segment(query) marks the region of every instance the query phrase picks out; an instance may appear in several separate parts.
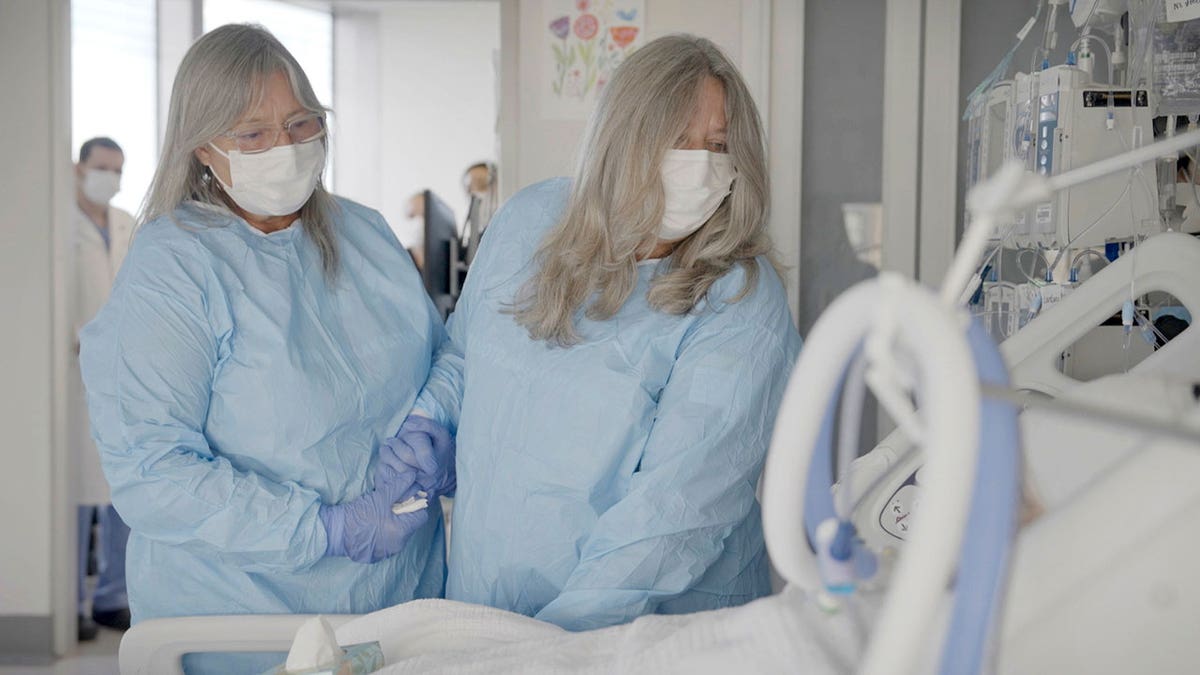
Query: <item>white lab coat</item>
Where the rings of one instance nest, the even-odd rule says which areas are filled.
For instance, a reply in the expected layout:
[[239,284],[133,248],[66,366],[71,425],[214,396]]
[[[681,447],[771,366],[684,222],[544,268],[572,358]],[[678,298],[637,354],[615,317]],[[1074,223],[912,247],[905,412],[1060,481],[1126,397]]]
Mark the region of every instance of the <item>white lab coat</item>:
[[[70,237],[75,279],[69,308],[73,342],[77,346],[79,332],[96,314],[108,299],[117,272],[127,253],[135,222],[133,216],[126,211],[110,206],[108,212],[110,245],[106,248],[104,240],[97,227],[76,204],[73,210]],[[99,454],[92,441],[84,388],[80,374],[77,349],[72,348],[70,359],[68,415],[68,439],[74,458],[77,479],[75,492],[78,505],[101,505],[111,503],[109,487],[101,469]]]

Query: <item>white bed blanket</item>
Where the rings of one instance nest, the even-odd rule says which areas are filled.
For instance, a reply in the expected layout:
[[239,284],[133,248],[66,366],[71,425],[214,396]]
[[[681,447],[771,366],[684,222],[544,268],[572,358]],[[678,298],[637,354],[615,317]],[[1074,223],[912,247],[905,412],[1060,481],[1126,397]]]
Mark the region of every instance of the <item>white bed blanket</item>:
[[407,673],[717,673],[850,673],[862,652],[862,622],[853,612],[825,613],[800,591],[787,591],[740,607],[687,615],[642,617],[627,625],[574,634],[552,625],[509,612],[444,600],[421,600],[366,615],[343,626],[336,632],[341,645],[377,640],[382,644],[387,666],[380,672],[395,675]]

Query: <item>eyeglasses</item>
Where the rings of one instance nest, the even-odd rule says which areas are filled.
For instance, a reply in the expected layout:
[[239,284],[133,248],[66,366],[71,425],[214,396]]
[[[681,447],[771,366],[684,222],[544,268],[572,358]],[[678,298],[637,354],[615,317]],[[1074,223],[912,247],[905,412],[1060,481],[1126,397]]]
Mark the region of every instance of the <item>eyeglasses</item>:
[[281,133],[287,133],[292,143],[305,143],[317,140],[325,135],[325,116],[320,113],[310,113],[292,119],[280,126],[267,125],[226,132],[220,135],[234,140],[238,151],[244,154],[261,153],[275,146]]

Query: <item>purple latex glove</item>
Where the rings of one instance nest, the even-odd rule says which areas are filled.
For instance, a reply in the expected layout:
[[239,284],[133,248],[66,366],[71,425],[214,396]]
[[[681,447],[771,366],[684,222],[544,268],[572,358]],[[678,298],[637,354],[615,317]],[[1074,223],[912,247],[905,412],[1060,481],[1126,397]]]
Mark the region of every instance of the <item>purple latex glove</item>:
[[415,475],[416,484],[431,496],[450,496],[456,488],[455,455],[455,441],[447,429],[435,421],[419,415],[409,415],[394,438],[388,439],[381,444],[375,479],[377,486],[403,484]]
[[349,502],[333,505],[322,505],[319,509],[319,516],[327,532],[326,556],[343,556],[360,563],[375,563],[400,552],[415,532],[429,520],[428,509],[399,515],[393,514],[392,505],[418,490],[410,475],[407,485],[392,485],[370,491]]

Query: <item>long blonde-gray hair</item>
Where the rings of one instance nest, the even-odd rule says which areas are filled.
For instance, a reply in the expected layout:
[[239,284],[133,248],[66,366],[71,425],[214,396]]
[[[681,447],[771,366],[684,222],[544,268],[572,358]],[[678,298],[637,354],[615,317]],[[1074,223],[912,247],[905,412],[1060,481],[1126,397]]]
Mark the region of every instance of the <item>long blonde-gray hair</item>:
[[578,311],[594,293],[596,298],[583,310],[590,320],[607,320],[621,308],[637,285],[637,257],[648,255],[657,246],[665,199],[661,171],[664,156],[685,132],[706,77],[716,78],[724,87],[727,127],[727,146],[737,172],[732,191],[709,220],[672,251],[665,271],[655,277],[648,292],[648,303],[657,310],[674,315],[688,314],[703,300],[714,283],[737,264],[746,269],[745,286],[732,302],[742,299],[757,283],[756,255],[772,255],[773,248],[765,227],[769,190],[762,125],[750,93],[735,66],[711,41],[690,35],[671,35],[649,42],[620,65],[605,88],[590,121],[581,149],[572,189],[562,221],[545,236],[536,255],[537,271],[518,295],[513,314],[534,339],[565,346],[580,342],[575,320]]
[[[139,224],[164,215],[174,218],[173,212],[188,199],[228,208],[232,204],[209,170],[195,156],[194,152],[234,126],[246,113],[261,102],[269,77],[279,71],[285,74],[297,99],[307,111],[324,113],[328,111],[318,100],[304,71],[288,50],[266,29],[253,25],[232,24],[219,27],[200,37],[189,49],[182,61],[173,83],[164,144],[154,177],[139,214]],[[336,277],[339,261],[332,220],[337,204],[319,179],[313,194],[299,211],[305,231],[319,251],[326,278]],[[327,147],[327,136],[318,141]]]

